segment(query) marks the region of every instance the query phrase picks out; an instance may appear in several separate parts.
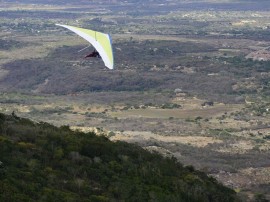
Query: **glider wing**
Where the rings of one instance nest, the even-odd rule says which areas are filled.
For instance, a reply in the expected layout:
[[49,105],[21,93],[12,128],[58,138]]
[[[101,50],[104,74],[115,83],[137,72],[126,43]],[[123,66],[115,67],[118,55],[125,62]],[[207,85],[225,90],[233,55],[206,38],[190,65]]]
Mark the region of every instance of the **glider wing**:
[[109,68],[109,69],[113,69],[114,63],[113,53],[111,40],[110,35],[92,30],[85,29],[72,26],[65,25],[59,24],[55,24],[57,25],[68,29],[74,32],[86,40],[94,46],[94,47],[99,53],[101,57],[104,62],[105,66]]

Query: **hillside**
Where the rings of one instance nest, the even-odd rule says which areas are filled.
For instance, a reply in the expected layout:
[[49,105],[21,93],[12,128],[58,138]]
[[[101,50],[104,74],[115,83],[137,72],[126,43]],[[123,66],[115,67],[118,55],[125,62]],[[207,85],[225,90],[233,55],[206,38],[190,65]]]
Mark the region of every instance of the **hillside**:
[[217,183],[215,179],[207,177],[204,173],[195,170],[190,166],[184,167],[174,159],[164,158],[157,154],[148,152],[137,146],[122,142],[112,142],[102,136],[97,136],[93,133],[72,132],[67,126],[58,128],[43,122],[36,123],[26,119],[20,118],[15,115],[11,116],[0,114],[0,121],[1,134],[0,139],[0,201],[89,201],[151,201],[237,201],[236,192]]
[[[36,123],[10,116],[5,118],[1,136],[1,142],[5,141],[4,146],[0,145],[0,165],[4,177],[0,188],[7,197],[6,201],[30,201],[53,201],[48,197],[61,198],[66,201],[77,201],[79,195],[92,201],[125,198],[136,201],[146,200],[153,201],[157,198],[169,201],[190,197],[183,193],[188,190],[194,201],[196,197],[204,199],[215,192],[217,201],[221,192],[212,179],[208,183],[204,183],[208,178],[203,174],[193,171],[192,167],[184,168],[170,160],[162,160],[158,155],[154,157],[137,147],[122,143],[114,143],[91,134],[75,133],[70,131],[68,127],[56,128],[67,124],[71,130],[95,131],[97,135],[103,134],[111,141],[123,141],[136,144],[146,150],[155,151],[167,156],[172,156],[183,165],[190,165],[212,177],[222,184],[236,191],[238,195],[247,197],[247,201],[270,200],[270,132],[269,128],[270,112],[270,59],[270,25],[270,1],[237,0],[100,0],[57,1],[47,0],[2,0],[0,4],[1,31],[0,50],[0,113],[10,114],[14,111],[18,117],[33,119]],[[66,29],[56,26],[56,23],[71,25],[99,31],[110,34],[112,38],[115,66],[114,70],[110,70],[105,67],[103,61],[97,58],[83,59],[86,54],[94,50],[92,46],[86,49],[88,42]],[[98,142],[97,152],[87,153],[93,142]],[[209,185],[216,188],[207,189],[206,195],[200,196]],[[3,159],[2,154],[5,149],[7,159]],[[104,140],[108,149],[103,150]],[[185,177],[192,170],[191,176]]]

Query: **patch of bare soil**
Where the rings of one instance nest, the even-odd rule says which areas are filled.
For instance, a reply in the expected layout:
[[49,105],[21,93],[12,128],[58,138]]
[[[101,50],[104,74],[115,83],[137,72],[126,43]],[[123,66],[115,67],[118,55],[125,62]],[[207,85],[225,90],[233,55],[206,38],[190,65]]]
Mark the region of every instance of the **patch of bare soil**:
[[222,182],[226,185],[228,186],[236,189],[241,187],[242,188],[249,188],[254,185],[263,184],[269,184],[270,182],[270,167],[263,167],[255,168],[249,167],[251,168],[247,168],[240,170],[236,173],[234,173],[223,171],[218,172],[220,173],[215,174],[211,174],[211,176],[215,177],[217,180]]
[[238,154],[242,154],[247,152],[252,149],[253,149],[254,145],[255,144],[250,141],[242,140],[238,141],[234,143],[228,144],[224,146],[223,146],[217,150],[218,152],[229,153]]
[[205,126],[209,128],[224,129],[229,129],[233,128],[235,129],[246,128],[250,127],[250,123],[246,121],[238,120],[236,120],[232,118],[226,118],[222,120],[216,119],[211,119],[207,122],[205,123],[201,123]]
[[99,129],[95,127],[90,127],[76,126],[70,126],[70,129],[74,131],[75,131],[77,130],[85,133],[92,132],[97,133],[95,134],[100,135],[101,132],[104,133],[104,131],[102,131]]
[[212,178],[213,177],[224,184],[225,185],[232,188],[237,189],[241,187],[241,188],[245,187],[250,187],[252,184],[252,178],[241,173],[234,173],[223,171],[222,170],[218,172],[220,173],[215,174],[211,174]]
[[239,137],[244,137],[253,141],[254,141],[253,145],[257,147],[260,151],[266,151],[270,150],[270,140],[267,138],[270,134],[270,132],[268,128],[264,129],[248,130],[246,130],[240,132],[236,132],[232,134],[235,135]]
[[212,137],[196,136],[164,136],[155,134],[150,132],[130,131],[126,131],[123,133],[118,133],[110,138],[112,141],[123,140],[121,141],[134,142],[141,142],[147,140],[152,140],[164,142],[169,143],[178,143],[191,145],[197,147],[205,147],[209,144],[218,143],[222,143],[222,141],[218,139]]
[[170,157],[174,156],[174,154],[168,150],[162,147],[154,146],[149,146],[145,147],[142,147],[145,149],[151,152],[157,152],[161,154],[161,155],[166,157]]
[[197,108],[191,109],[149,109],[151,108],[145,109],[134,109],[118,112],[111,112],[110,115],[114,117],[123,118],[136,118],[140,117],[151,118],[162,118],[162,119],[171,117],[183,119],[190,118],[195,118],[199,116],[201,117],[208,118],[215,116],[219,116],[226,112],[228,113],[236,110],[239,109],[235,107],[222,105],[222,106],[211,107],[205,108],[195,109]]
[[248,168],[241,170],[240,169],[240,174],[241,173],[253,179],[253,182],[251,183],[258,184],[269,184],[270,182],[270,167],[260,167],[258,168]]
[[269,61],[270,59],[270,51],[267,49],[264,49],[260,50],[252,52],[246,56],[246,58],[250,58],[254,60],[265,61]]

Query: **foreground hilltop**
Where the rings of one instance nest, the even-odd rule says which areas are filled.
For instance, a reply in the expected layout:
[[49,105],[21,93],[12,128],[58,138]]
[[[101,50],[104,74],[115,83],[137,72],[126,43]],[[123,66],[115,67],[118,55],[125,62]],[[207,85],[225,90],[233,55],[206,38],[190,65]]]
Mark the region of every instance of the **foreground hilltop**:
[[135,145],[122,142],[112,142],[102,136],[97,136],[93,133],[84,133],[71,131],[66,125],[58,128],[47,123],[37,123],[19,117],[0,114],[0,128],[1,132],[0,139],[0,201],[106,201],[227,201],[238,201],[234,191],[221,185],[214,179],[201,172],[194,170],[192,166],[185,167],[174,159],[164,158],[158,154],[148,152]]

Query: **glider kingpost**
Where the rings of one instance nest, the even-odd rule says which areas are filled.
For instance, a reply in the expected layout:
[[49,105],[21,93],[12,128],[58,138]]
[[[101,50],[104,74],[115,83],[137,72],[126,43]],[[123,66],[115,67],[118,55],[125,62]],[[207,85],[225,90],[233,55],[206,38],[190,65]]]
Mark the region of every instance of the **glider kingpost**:
[[86,40],[91,44],[92,44],[95,49],[97,50],[105,65],[107,67],[110,69],[113,69],[114,67],[114,60],[113,55],[112,44],[111,39],[109,34],[107,34],[99,32],[93,30],[85,29],[77,27],[59,24],[55,24],[58,26],[60,26],[68,29],[74,32]]

